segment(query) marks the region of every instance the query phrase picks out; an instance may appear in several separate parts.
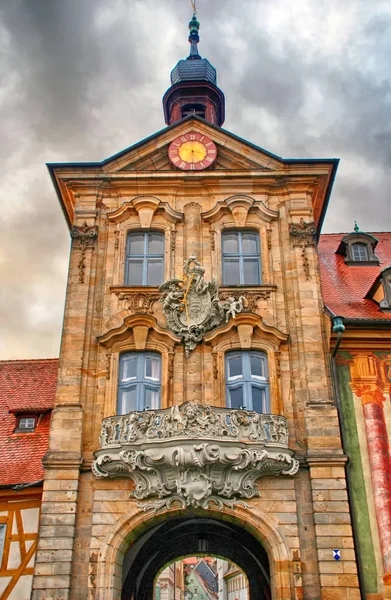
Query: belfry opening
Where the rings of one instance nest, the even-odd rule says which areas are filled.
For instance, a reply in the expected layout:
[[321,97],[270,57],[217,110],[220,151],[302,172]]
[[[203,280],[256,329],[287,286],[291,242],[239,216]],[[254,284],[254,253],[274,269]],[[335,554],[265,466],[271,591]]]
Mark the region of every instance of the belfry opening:
[[168,564],[186,556],[217,556],[236,564],[246,575],[248,582],[248,595],[251,600],[271,600],[270,571],[268,555],[259,540],[245,529],[231,522],[208,517],[195,516],[170,519],[151,528],[130,546],[124,557],[123,566],[123,583],[121,600],[154,600],[154,583],[159,572]]

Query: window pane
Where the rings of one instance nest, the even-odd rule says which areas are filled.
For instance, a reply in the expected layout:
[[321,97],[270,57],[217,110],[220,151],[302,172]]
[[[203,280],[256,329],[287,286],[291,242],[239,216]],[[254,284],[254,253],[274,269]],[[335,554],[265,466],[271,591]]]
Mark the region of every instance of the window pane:
[[118,409],[118,414],[127,414],[128,412],[132,412],[137,410],[137,385],[123,389],[119,388]]
[[258,254],[257,241],[258,235],[255,233],[246,232],[242,233],[242,253],[247,254]]
[[158,390],[151,388],[146,388],[145,391],[145,401],[144,408],[148,410],[155,410],[160,408],[160,399],[159,397],[160,395]]
[[136,356],[128,358],[122,358],[122,369],[120,382],[127,382],[133,380],[137,378],[137,363],[138,361]]
[[252,386],[252,410],[261,413],[265,412],[266,407],[265,404],[265,398],[266,390],[255,386]]
[[158,233],[149,233],[148,236],[148,253],[151,254],[163,254],[164,250],[164,238],[162,234]]
[[149,259],[148,262],[147,280],[146,284],[152,286],[157,286],[161,284],[163,280],[163,259]]
[[126,285],[143,285],[143,260],[142,259],[138,260],[127,260],[127,268]]
[[357,243],[352,245],[353,257],[354,260],[359,261],[367,261],[368,259],[368,250],[366,245],[361,243]]
[[19,428],[22,429],[34,429],[35,425],[35,419],[33,418],[20,418],[19,421]]
[[223,254],[238,254],[239,250],[238,243],[238,234],[234,232],[230,232],[228,233],[224,233],[223,236]]
[[149,379],[152,379],[158,381],[160,380],[160,360],[156,358],[148,356],[146,356],[145,363],[145,377]]
[[233,285],[240,284],[240,277],[239,258],[224,258],[223,265],[223,283],[226,285]]
[[233,389],[229,389],[230,407],[233,408],[239,408],[244,405],[243,393],[243,389],[241,386]]
[[264,361],[261,357],[253,355],[251,355],[250,358],[251,371],[251,375],[257,377],[264,379],[266,378],[266,375],[264,367],[265,365]]
[[253,284],[255,285],[260,283],[259,263],[259,259],[252,259],[248,258],[243,260],[243,284]]
[[137,254],[139,255],[143,255],[144,253],[144,234],[142,233],[138,233],[136,234],[131,234],[129,237],[129,243],[128,250],[129,254],[133,255]]
[[239,356],[235,356],[229,357],[228,361],[229,371],[228,378],[230,379],[242,376],[243,375],[242,362],[242,357],[241,355]]

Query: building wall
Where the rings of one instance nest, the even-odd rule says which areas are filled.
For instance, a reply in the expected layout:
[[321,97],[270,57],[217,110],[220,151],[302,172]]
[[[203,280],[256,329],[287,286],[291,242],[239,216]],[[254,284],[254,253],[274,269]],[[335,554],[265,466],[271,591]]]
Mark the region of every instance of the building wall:
[[2,551],[0,547],[0,596],[2,600],[29,600],[31,595],[34,566],[37,543],[39,514],[40,510],[42,490],[38,488],[33,488],[18,492],[7,490],[0,490],[0,525],[5,525],[5,533]]
[[[267,156],[258,175],[235,160],[261,161],[259,153],[198,122],[197,129],[215,138],[222,160],[217,170],[191,178],[166,167],[166,146],[174,134],[167,131],[131,156],[122,156],[102,170],[89,173],[90,180],[70,169],[59,185],[64,196],[75,198],[74,226],[97,226],[99,235],[84,248],[75,237],[71,253],[56,405],[53,414],[49,450],[45,460],[46,473],[33,599],[53,598],[78,600],[121,597],[123,555],[139,534],[161,518],[144,512],[129,494],[134,487],[130,479],[96,479],[90,471],[94,451],[98,449],[101,419],[115,413],[119,354],[127,350],[152,350],[162,353],[162,407],[188,401],[225,406],[224,355],[228,349],[260,349],[268,354],[272,413],[285,415],[289,421],[289,442],[302,464],[297,477],[263,477],[259,483],[260,497],[248,500],[249,508],[205,512],[241,524],[262,541],[270,559],[273,600],[290,598],[359,599],[359,594],[345,477],[345,464],[326,357],[326,337],[321,316],[322,303],[317,255],[312,235],[299,241],[290,234],[290,226],[314,221],[313,199],[319,191],[313,167],[307,167],[278,184],[282,166]],[[158,289],[130,289],[123,286],[126,235],[129,231],[155,229],[165,232],[165,280],[182,273],[184,260],[193,252],[206,270],[205,277],[221,279],[221,231],[237,227],[258,230],[261,242],[263,287],[244,290],[250,311],[207,335],[186,360],[180,339],[166,329]],[[129,166],[130,161],[146,161],[146,171]],[[341,548],[341,562],[333,561],[333,548]],[[222,292],[237,296],[237,290],[223,288]],[[175,507],[165,513],[167,517],[176,513]],[[153,162],[148,162],[147,151],[153,153]]]

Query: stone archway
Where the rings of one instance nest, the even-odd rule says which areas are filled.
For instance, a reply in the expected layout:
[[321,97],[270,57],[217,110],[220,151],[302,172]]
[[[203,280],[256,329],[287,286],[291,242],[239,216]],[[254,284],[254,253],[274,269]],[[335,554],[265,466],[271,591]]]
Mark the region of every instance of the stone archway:
[[153,585],[156,574],[168,563],[185,555],[205,553],[226,558],[237,564],[246,574],[249,582],[250,598],[255,600],[271,600],[270,576],[269,561],[266,551],[257,539],[245,529],[229,522],[210,517],[194,517],[188,518],[174,518],[156,526],[144,534],[136,543],[131,546],[124,556],[122,600],[153,600]]

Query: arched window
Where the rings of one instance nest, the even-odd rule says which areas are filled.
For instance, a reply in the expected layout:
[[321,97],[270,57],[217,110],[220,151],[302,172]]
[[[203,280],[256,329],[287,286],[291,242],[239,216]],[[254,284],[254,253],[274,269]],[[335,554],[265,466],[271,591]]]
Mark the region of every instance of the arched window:
[[360,242],[355,243],[351,244],[352,258],[355,261],[367,261],[369,260],[368,253],[368,248],[367,244]]
[[261,270],[260,259],[259,236],[257,232],[245,231],[227,231],[222,234],[222,245],[223,263],[222,267],[223,275],[223,285],[259,285],[261,282]]
[[134,411],[150,410],[160,409],[161,369],[161,358],[159,354],[146,352],[131,352],[120,355],[118,390],[118,414],[126,414]]
[[254,351],[239,351],[226,353],[226,398],[227,406],[231,408],[243,408],[261,413],[270,413],[269,385],[267,367],[267,357],[265,353]]
[[130,286],[135,286],[139,285],[146,286],[158,286],[163,282],[164,264],[164,233],[153,232],[134,232],[128,234],[127,239],[125,273],[125,285]]

